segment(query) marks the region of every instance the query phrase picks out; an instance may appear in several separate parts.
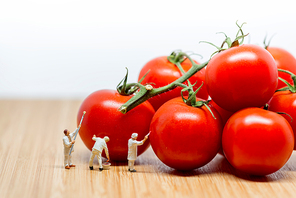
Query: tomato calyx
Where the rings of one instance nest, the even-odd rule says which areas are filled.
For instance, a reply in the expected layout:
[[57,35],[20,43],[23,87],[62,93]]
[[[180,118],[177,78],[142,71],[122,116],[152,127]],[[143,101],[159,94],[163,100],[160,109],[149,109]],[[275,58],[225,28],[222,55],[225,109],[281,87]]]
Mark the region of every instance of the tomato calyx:
[[267,44],[266,42],[267,38],[267,34],[265,37],[263,43],[265,50],[266,48],[266,51],[269,46],[273,37],[276,35],[274,33],[269,40]]
[[[291,119],[290,122],[293,122],[293,118],[288,114],[284,112],[274,112],[278,114],[282,114],[286,115]],[[269,108],[269,104],[265,104],[263,108],[264,110],[268,110]]]
[[180,63],[180,64],[184,61],[186,60],[186,56],[182,55],[182,53],[177,53],[182,51],[174,51],[167,57],[168,61],[169,61],[174,64],[176,65],[176,63]]
[[[239,25],[236,21],[236,24],[239,29],[236,35],[236,37],[233,42],[230,37],[229,37],[223,32],[217,32],[217,34],[221,34],[220,33],[224,34],[225,38],[226,39],[222,42],[221,47],[217,46],[214,44],[210,42],[204,41],[200,41],[200,43],[206,43],[211,45],[218,49],[211,55],[211,57],[217,53],[219,53],[230,48],[238,46],[242,44],[243,44],[244,40],[245,37],[249,35],[248,34],[244,34],[242,28],[243,25],[247,23],[242,23],[242,25]],[[224,46],[226,43],[227,45],[227,47],[225,49]],[[239,35],[240,34],[242,35]],[[240,40],[242,41],[239,41]]]
[[[174,51],[167,57],[168,61],[169,61],[174,64],[179,68],[182,73],[185,73],[183,69],[180,69],[178,65],[185,61],[188,57],[184,56],[185,55],[181,52],[183,51],[178,50],[176,51]],[[189,54],[189,56],[192,55],[197,55],[201,57],[202,58],[203,58],[200,54],[192,53],[193,54]],[[190,60],[192,64],[195,63],[192,59],[188,59]]]
[[133,84],[127,84],[128,74],[128,68],[126,68],[127,71],[125,76],[119,83],[116,88],[116,89],[120,95],[127,96],[131,95],[138,90],[139,87],[135,85],[136,83],[132,85]]
[[280,77],[278,77],[279,79],[280,80],[286,84],[287,86],[288,87],[284,87],[280,89],[276,90],[276,92],[280,91],[284,91],[288,90],[292,93],[296,93],[296,75],[289,71],[281,69],[278,69],[279,72],[283,72],[288,74],[292,76],[291,77],[293,81],[293,84],[295,85],[292,85],[284,79]]
[[[146,74],[139,80],[139,83],[135,83],[127,84],[128,74],[128,68],[126,68],[127,71],[125,76],[116,87],[117,91],[120,95],[127,96],[134,94],[137,90],[143,87],[144,86],[142,84],[140,84],[144,79],[150,71],[149,69]],[[145,88],[149,90],[151,90],[153,87],[149,84],[145,85],[144,85]]]
[[[183,84],[179,83],[177,83],[177,85],[183,87],[182,91],[181,89],[181,95],[183,102],[189,106],[190,106],[198,108],[202,107],[204,105],[209,111],[215,120],[216,118],[211,110],[207,104],[211,101],[208,100],[208,101],[199,100],[198,102],[196,99],[196,95],[199,90],[200,90],[203,85],[203,81],[201,85],[199,88],[194,91],[193,92],[193,87],[196,83],[192,85],[187,86]],[[183,93],[184,92],[187,91],[189,92],[187,100],[184,96]]]
[[293,122],[293,118],[288,114],[284,112],[275,112],[278,114],[282,114],[286,115],[291,119],[290,122]]
[[[181,63],[187,59],[188,58],[181,53],[178,53],[182,51],[173,51],[170,56],[167,57],[168,61],[170,61],[172,63],[176,66],[177,66],[180,71],[184,76],[185,72],[181,65]],[[191,84],[189,80],[187,78],[187,82],[188,84],[191,88],[191,90],[193,86],[191,86]],[[196,63],[191,59],[192,60],[190,60],[192,64]],[[202,57],[201,55],[197,54],[194,55],[198,55]]]

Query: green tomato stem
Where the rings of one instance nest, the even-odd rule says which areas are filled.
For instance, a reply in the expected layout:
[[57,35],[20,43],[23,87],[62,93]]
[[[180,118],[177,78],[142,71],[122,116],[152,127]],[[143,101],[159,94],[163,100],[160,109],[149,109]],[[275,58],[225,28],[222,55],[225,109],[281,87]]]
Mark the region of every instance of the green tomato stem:
[[[133,87],[138,88],[140,92],[135,92],[135,95],[131,99],[121,106],[118,110],[124,114],[126,113],[138,105],[142,103],[150,98],[168,91],[175,88],[187,80],[197,72],[203,68],[208,64],[209,60],[202,64],[196,64],[190,56],[183,52],[173,52],[168,58],[169,61],[175,64],[179,68],[182,73],[184,73],[184,71],[180,64],[187,58],[191,62],[192,66],[190,70],[178,79],[171,83],[165,86],[158,88],[153,89],[149,89],[139,83],[126,84],[126,88]],[[245,23],[239,26],[237,22],[236,23],[239,29],[236,36],[236,38],[232,43],[230,38],[224,33],[225,37],[226,37],[220,48],[211,43],[205,42],[210,44],[216,47],[218,51],[214,52],[211,56],[224,50],[227,50],[223,48],[225,42],[228,46],[227,49],[231,47],[237,46],[243,43],[244,39],[248,34],[245,35],[242,30],[242,27]],[[192,86],[188,80],[189,90],[193,91]],[[192,99],[190,103],[194,103],[196,102]],[[205,105],[209,110],[209,108],[205,103]],[[213,117],[215,118],[212,112],[211,112]],[[242,34],[239,36],[240,32]],[[241,40],[241,42],[238,41]]]
[[[185,59],[184,56],[178,56],[180,55],[175,52],[174,52],[169,56],[167,57],[168,61],[169,61],[178,67],[178,68],[183,75],[185,74],[185,72],[181,65],[182,62],[186,60]],[[187,81],[187,82],[190,87],[191,85],[191,84],[188,78]]]
[[293,81],[293,84],[295,85],[292,85],[286,81],[287,80],[280,78],[282,77],[278,77],[279,79],[280,80],[286,84],[288,86],[277,90],[278,91],[283,91],[288,90],[292,92],[292,93],[296,93],[296,75],[289,71],[281,69],[278,69],[279,72],[283,72],[289,74],[291,77]]
[[121,113],[125,114],[126,113],[135,107],[139,105],[150,98],[176,88],[179,84],[184,82],[196,73],[207,65],[209,61],[207,61],[204,63],[200,64],[196,64],[190,56],[183,52],[181,52],[177,55],[188,58],[191,62],[192,66],[189,71],[179,78],[173,82],[165,86],[158,88],[153,89],[151,90],[147,90],[144,85],[142,85],[139,83],[133,83],[126,85],[127,87],[134,86],[138,87],[139,88],[139,92],[138,92],[129,100],[118,109]]

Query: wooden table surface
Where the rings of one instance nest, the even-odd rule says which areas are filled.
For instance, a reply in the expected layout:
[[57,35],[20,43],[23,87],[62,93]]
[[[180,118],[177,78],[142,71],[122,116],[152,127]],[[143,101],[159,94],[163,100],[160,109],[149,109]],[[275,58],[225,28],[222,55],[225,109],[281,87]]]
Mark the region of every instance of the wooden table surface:
[[63,164],[63,130],[67,128],[74,131],[76,124],[76,115],[81,101],[29,101],[22,101],[0,100],[0,197],[87,197],[141,197],[145,198],[152,197],[239,197],[296,197],[296,153],[294,152],[287,164],[280,170],[273,174],[263,177],[254,177],[240,172],[231,167],[224,157],[218,155],[208,164],[201,168],[188,172],[180,172],[166,166],[158,159],[150,148],[136,160],[136,173],[127,172],[127,162],[117,163],[112,162],[111,170],[98,171],[98,164],[96,159],[94,165],[95,170],[89,171],[88,162],[91,152],[85,147],[78,135],[75,147],[75,151],[72,156],[76,167],[65,171]]

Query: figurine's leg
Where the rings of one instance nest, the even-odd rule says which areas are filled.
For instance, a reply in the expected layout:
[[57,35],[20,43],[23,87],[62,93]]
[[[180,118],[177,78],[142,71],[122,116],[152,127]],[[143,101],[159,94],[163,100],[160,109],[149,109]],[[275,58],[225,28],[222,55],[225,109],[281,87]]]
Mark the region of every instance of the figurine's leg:
[[99,168],[103,168],[102,163],[101,153],[97,155],[99,166]]
[[74,163],[73,165],[72,162],[72,155],[70,155],[69,158],[69,166],[71,167],[75,167]]
[[68,155],[64,155],[64,165],[65,167],[69,165],[68,162],[68,158],[69,156]]
[[70,167],[72,164],[72,156],[70,154],[68,158],[70,159],[68,160],[69,162]]
[[64,165],[66,169],[69,169],[70,168],[69,163],[69,155],[64,155]]
[[135,160],[129,160],[129,171],[133,172],[137,171],[134,169],[134,164]]
[[95,155],[94,151],[92,151],[89,162],[89,166],[90,168],[93,167],[93,161],[95,157]]
[[134,164],[135,160],[131,160],[131,170],[134,170]]

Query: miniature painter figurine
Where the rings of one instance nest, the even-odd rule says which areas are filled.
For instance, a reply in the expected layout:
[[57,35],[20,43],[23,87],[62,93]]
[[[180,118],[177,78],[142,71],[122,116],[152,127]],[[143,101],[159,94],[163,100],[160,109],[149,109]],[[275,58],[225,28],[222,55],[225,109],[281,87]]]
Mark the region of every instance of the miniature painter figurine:
[[136,170],[134,168],[134,163],[137,157],[137,146],[141,145],[145,144],[144,143],[148,138],[148,136],[149,134],[145,136],[145,138],[141,141],[137,141],[138,134],[137,133],[133,133],[131,137],[128,141],[128,158],[127,156],[128,162],[128,171],[132,172],[136,172]]
[[[74,146],[75,140],[72,140],[75,135],[75,133],[81,126],[80,124],[79,126],[74,132],[70,133],[71,132],[67,129],[64,130],[64,132],[65,136],[63,137],[64,151],[64,165],[66,169],[70,169],[70,167],[74,167],[76,166],[72,164],[72,156],[69,154],[72,146],[73,144]],[[73,153],[73,148],[72,151]]]
[[[65,136],[63,137],[64,151],[64,163],[65,169],[70,169],[70,167],[74,167],[76,166],[72,164],[72,158],[71,154],[74,150],[74,146],[75,140],[80,129],[81,128],[81,124],[83,120],[84,116],[86,113],[86,111],[84,111],[78,127],[74,132],[70,133],[71,132],[67,129],[64,130],[64,132]],[[73,138],[74,140],[72,140]]]
[[110,141],[108,136],[106,136],[103,138],[96,137],[95,134],[92,139],[92,140],[96,141],[92,149],[92,153],[90,157],[89,164],[90,171],[91,170],[93,170],[93,161],[96,155],[99,163],[99,170],[102,171],[103,169],[102,160],[101,155],[104,148],[105,152],[105,153],[108,159],[107,162],[110,160],[107,146],[106,142]]

